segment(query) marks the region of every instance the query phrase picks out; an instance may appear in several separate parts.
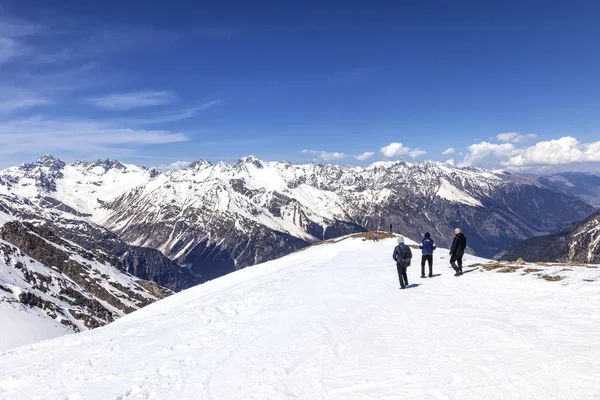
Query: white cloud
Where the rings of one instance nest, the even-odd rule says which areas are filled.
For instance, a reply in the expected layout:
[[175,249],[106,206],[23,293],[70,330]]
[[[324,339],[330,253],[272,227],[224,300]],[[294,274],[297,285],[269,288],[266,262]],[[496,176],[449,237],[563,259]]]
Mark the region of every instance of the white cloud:
[[182,170],[186,168],[190,165],[190,162],[186,161],[176,161],[176,162],[166,165],[162,164],[156,167],[156,169],[163,172],[172,171],[177,171]]
[[428,153],[426,151],[419,149],[415,149],[405,146],[401,143],[390,143],[389,145],[381,148],[380,150],[384,157],[389,158],[403,156],[409,156],[413,159]]
[[496,144],[485,142],[474,144],[468,147],[468,152],[460,166],[470,166],[479,161],[491,155],[502,158],[514,155],[516,150],[514,145],[510,143]]
[[321,160],[327,162],[342,159],[347,157],[346,153],[340,152],[330,152],[314,150],[308,150],[306,149],[301,151],[301,153],[313,155],[315,161]]
[[454,159],[447,159],[445,163],[450,165],[453,166],[455,165],[455,163]]
[[414,149],[409,152],[409,156],[414,159],[415,159],[423,155],[427,154],[427,151],[426,151],[419,149]]
[[516,132],[510,132],[508,133],[503,133],[499,134],[495,137],[498,141],[506,143],[523,143],[529,140],[534,139],[538,136],[535,134],[523,134]]
[[119,111],[124,111],[138,108],[158,106],[172,103],[177,101],[177,97],[172,93],[168,91],[139,91],[135,92],[114,94],[90,98],[88,102],[98,107],[110,110]]
[[361,154],[354,156],[354,158],[360,161],[365,161],[371,158],[375,155],[375,152],[365,152]]
[[447,149],[441,153],[443,154],[441,155],[446,155],[453,154],[455,153],[455,149],[453,148],[449,148]]
[[501,164],[506,167],[517,168],[542,167],[584,163],[600,163],[600,141],[589,143],[583,143],[572,137],[563,137],[559,139],[539,142],[534,145],[518,151],[517,153],[510,156],[507,161],[503,161]]

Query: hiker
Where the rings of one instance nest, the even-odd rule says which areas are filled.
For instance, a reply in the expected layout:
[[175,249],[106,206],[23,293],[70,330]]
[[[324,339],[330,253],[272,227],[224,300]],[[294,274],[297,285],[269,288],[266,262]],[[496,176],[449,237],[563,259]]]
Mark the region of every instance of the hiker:
[[376,230],[373,235],[373,240],[374,242],[378,242],[378,234]]
[[404,289],[408,286],[407,271],[407,267],[411,265],[412,253],[410,247],[404,244],[404,238],[400,235],[397,240],[398,244],[395,248],[393,254],[393,258],[397,265],[397,269],[400,285],[400,289]]
[[455,236],[451,247],[450,254],[450,263],[452,267],[455,271],[455,276],[460,276],[463,274],[462,267],[462,258],[463,258],[467,243],[467,240],[460,228],[455,228]]
[[433,277],[432,271],[433,259],[433,252],[436,248],[435,242],[432,240],[429,232],[426,232],[422,241],[419,247],[422,251],[421,268],[421,278],[425,278],[425,264],[427,261],[429,268],[429,278]]
[[390,233],[392,233],[392,229],[393,225],[391,223],[390,225]]

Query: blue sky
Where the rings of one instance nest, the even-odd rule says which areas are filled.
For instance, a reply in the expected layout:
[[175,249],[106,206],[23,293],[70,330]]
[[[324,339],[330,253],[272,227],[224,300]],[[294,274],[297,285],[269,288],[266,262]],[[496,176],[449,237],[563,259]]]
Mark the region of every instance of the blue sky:
[[251,153],[267,160],[311,161],[362,164],[385,159],[453,161],[456,165],[478,165],[526,170],[569,169],[600,170],[600,23],[600,5],[592,1],[453,1],[398,2],[394,1],[295,2],[265,1],[132,1],[0,0],[0,166],[14,165],[50,153],[68,160],[112,157],[142,165],[162,165],[199,159],[231,161]]

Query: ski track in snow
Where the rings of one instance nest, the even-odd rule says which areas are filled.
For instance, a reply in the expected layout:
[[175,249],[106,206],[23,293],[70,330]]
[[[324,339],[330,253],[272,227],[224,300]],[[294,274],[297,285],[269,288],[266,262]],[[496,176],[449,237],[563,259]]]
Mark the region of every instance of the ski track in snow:
[[[600,398],[600,336],[596,334],[600,321],[598,283],[573,280],[566,284],[545,281],[534,277],[471,270],[457,279],[449,267],[447,251],[440,249],[435,257],[434,274],[442,274],[432,279],[420,279],[420,252],[416,249],[408,277],[412,288],[400,292],[396,269],[391,257],[395,243],[389,239],[376,243],[347,239],[334,244],[323,244],[278,260],[245,269],[188,290],[151,305],[102,328],[12,350],[0,355],[0,399],[132,400],[155,399],[449,399],[547,399],[576,400]],[[465,265],[485,260],[467,255]],[[587,274],[600,275],[600,270],[588,270]]]

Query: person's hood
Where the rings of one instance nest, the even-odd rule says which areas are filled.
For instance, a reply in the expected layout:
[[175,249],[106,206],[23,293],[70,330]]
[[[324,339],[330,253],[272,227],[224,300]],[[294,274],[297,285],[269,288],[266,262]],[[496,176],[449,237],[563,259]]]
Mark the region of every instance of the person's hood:
[[430,239],[430,233],[428,232],[426,232],[424,236],[425,239]]

